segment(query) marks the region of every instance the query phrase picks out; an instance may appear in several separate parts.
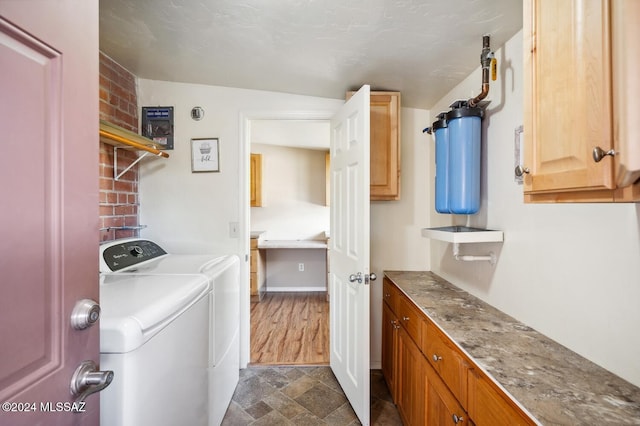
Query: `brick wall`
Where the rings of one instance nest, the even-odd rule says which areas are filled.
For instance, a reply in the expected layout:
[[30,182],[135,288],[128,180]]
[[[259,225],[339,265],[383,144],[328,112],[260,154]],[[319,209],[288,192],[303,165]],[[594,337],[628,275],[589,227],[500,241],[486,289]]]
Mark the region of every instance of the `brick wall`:
[[[136,165],[116,181],[114,177],[114,148],[110,145],[100,142],[100,235],[100,241],[107,241],[119,238],[138,236],[139,232],[135,229],[129,230],[116,229],[120,227],[127,226],[135,227],[139,225],[138,206],[138,165]],[[101,119],[138,133],[138,113],[136,83],[136,77],[101,52],[100,57],[100,91],[99,95]],[[136,159],[138,154],[134,151],[118,149],[118,174]]]

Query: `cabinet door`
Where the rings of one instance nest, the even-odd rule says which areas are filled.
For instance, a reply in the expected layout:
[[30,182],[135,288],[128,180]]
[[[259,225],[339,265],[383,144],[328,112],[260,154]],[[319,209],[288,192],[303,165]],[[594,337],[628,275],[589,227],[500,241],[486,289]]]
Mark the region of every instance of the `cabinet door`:
[[425,365],[426,395],[426,408],[425,425],[458,425],[460,426],[472,424],[468,418],[467,414],[433,368],[429,365]]
[[371,124],[370,142],[371,146],[370,155],[370,200],[400,200],[400,92],[372,92],[370,104]]
[[397,404],[403,423],[408,426],[415,425],[424,425],[424,420],[425,383],[424,370],[426,361],[419,349],[404,329],[401,326],[398,330],[398,347]]
[[397,394],[396,385],[397,357],[396,359],[398,321],[397,319],[387,304],[383,302],[382,325],[382,372],[390,391],[392,397],[395,403]]
[[[370,96],[370,201],[400,200],[400,166],[401,162],[400,149],[401,140],[400,135],[400,92],[371,91]],[[356,92],[347,92],[346,99],[348,100]]]
[[537,424],[531,419],[512,401],[505,396],[503,392],[498,389],[496,385],[491,382],[485,377],[478,373],[471,371],[469,373],[469,397],[468,412],[470,417],[476,425],[499,426],[532,425]]
[[614,189],[613,162],[608,157],[597,163],[592,158],[593,147],[598,146],[607,151],[613,147],[611,120],[612,110],[609,0],[525,0],[523,29],[524,39],[525,108],[524,113],[525,165],[531,171],[525,179],[525,194],[573,191]]
[[439,375],[462,405],[467,405],[467,378],[469,366],[451,340],[447,337],[431,323],[427,323],[423,336],[422,349],[432,367]]
[[262,154],[250,154],[250,207],[262,207]]

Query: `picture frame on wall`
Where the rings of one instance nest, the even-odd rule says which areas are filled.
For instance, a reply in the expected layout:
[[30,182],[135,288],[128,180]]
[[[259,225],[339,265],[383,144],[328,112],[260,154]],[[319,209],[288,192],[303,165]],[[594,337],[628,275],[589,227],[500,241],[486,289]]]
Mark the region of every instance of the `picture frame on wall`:
[[219,138],[198,138],[196,139],[191,139],[191,157],[192,171],[193,173],[202,172],[220,172],[219,161]]

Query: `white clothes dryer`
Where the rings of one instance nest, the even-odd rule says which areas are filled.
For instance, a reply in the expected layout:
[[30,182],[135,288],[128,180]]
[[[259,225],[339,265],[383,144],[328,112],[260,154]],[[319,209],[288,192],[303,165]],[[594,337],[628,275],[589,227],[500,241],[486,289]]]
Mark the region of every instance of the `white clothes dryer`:
[[208,280],[210,288],[211,309],[209,319],[209,426],[218,426],[222,421],[239,380],[239,324],[240,320],[239,279],[239,258],[235,255],[194,255],[170,254],[153,241],[132,238],[113,241],[100,246],[100,270],[102,274],[114,275],[153,276],[176,276],[197,274],[204,277]]
[[207,323],[210,311],[209,284],[202,276],[134,276],[102,275],[100,286],[101,313],[100,326],[100,367],[115,371],[111,385],[100,393],[101,409],[101,424],[113,426],[175,425],[184,424],[204,426],[208,424],[207,374],[209,353]]

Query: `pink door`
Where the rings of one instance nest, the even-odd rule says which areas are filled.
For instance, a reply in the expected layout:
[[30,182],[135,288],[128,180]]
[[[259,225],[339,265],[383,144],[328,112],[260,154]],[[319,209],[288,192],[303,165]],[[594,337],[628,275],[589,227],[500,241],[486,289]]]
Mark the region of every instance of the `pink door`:
[[70,404],[77,398],[69,391],[74,370],[85,360],[99,361],[99,327],[95,324],[83,330],[75,330],[70,323],[71,312],[79,299],[99,300],[98,270],[98,0],[0,0],[0,228],[0,419],[0,425],[97,425],[99,421],[99,394],[88,395],[85,404]]

